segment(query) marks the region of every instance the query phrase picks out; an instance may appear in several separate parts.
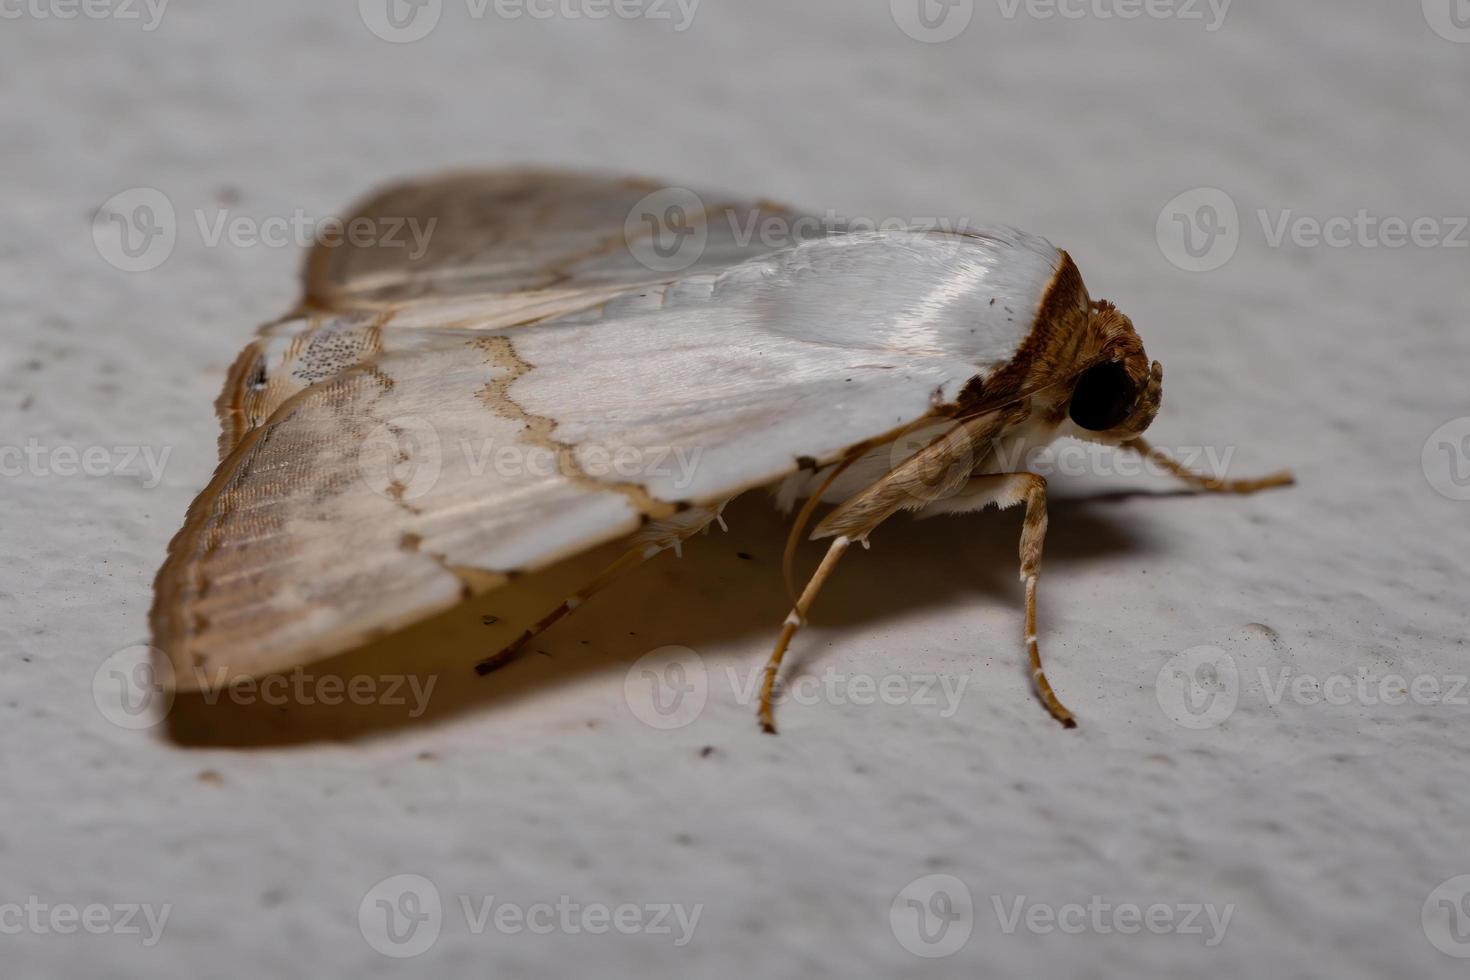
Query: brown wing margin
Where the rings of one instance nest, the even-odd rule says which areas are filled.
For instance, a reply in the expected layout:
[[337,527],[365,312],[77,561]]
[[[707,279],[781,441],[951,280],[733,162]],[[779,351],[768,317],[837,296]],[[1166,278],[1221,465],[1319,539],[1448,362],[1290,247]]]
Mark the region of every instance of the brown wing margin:
[[[347,240],[312,248],[304,271],[306,307],[338,311],[420,298],[532,292],[651,284],[725,267],[772,249],[744,233],[770,215],[790,215],[790,209],[768,202],[744,202],[674,187],[651,179],[521,168],[457,173],[390,186],[353,207],[343,225],[350,230],[355,221],[369,245]],[[651,208],[661,207],[661,193],[676,193],[680,201],[698,202],[703,212],[685,217],[705,226],[706,241],[695,262],[673,273],[644,265],[630,247],[630,217],[652,195]],[[420,235],[421,250],[415,254],[413,234]]]

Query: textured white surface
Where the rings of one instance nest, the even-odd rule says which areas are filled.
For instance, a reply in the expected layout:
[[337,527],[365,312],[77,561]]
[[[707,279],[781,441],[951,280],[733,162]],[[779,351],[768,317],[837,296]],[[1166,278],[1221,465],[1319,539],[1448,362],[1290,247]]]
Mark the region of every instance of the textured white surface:
[[[687,32],[640,21],[471,20],[456,0],[428,39],[399,46],[369,34],[352,3],[218,2],[171,6],[154,32],[135,21],[19,17],[0,24],[4,231],[0,238],[0,445],[169,449],[163,482],[22,472],[1,482],[0,661],[6,768],[0,816],[0,904],[172,903],[161,942],[0,926],[4,976],[497,976],[1424,977],[1465,973],[1425,937],[1420,910],[1437,884],[1470,871],[1463,705],[1269,703],[1265,676],[1463,678],[1469,504],[1435,492],[1420,461],[1427,438],[1466,410],[1466,249],[1269,246],[1255,212],[1415,217],[1470,214],[1465,171],[1470,48],[1436,35],[1416,3],[1237,0],[1218,32],[1186,20],[1037,19],[984,0],[961,38],[932,46],[905,37],[882,1],[705,0]],[[428,710],[176,705],[170,725],[138,733],[113,725],[94,700],[92,677],[110,653],[145,639],[151,578],[188,502],[212,472],[216,427],[209,409],[230,359],[254,327],[295,300],[296,248],[204,246],[193,211],[327,216],[384,179],[451,166],[528,162],[633,170],[858,215],[1011,221],[1072,251],[1094,293],[1118,301],[1167,370],[1165,408],[1153,432],[1162,445],[1238,446],[1236,472],[1295,466],[1300,487],[1247,500],[1176,496],[1163,478],[1058,479],[1042,585],[1042,641],[1054,682],[1083,725],[1064,732],[1035,703],[1023,671],[1015,512],[892,525],[846,561],[797,646],[800,673],[966,679],[957,712],[913,705],[785,704],[781,738],[762,737],[726,677],[758,666],[786,610],[778,572],[785,525],[756,497],[731,508],[731,527],[619,584],[537,645],[547,652],[482,682],[466,666],[588,572],[582,561],[388,641],[341,668],[344,675],[442,669]],[[703,905],[692,941],[678,949],[669,935],[472,933],[457,896],[500,901]],[[1202,902],[1234,913],[1218,946],[1199,935],[1004,932],[994,908],[1025,904]],[[1155,244],[1155,220],[1173,196],[1195,187],[1222,187],[1239,205],[1244,235],[1233,262],[1207,275],[1178,271]],[[154,272],[122,273],[99,257],[88,223],[103,200],[134,186],[162,190],[182,217],[175,252]],[[428,876],[446,905],[439,940],[416,961],[379,956],[359,931],[358,906],[377,881],[405,872]],[[659,732],[637,720],[623,694],[629,664],[668,643],[699,651],[710,682],[709,706],[688,727]],[[890,903],[913,879],[940,872],[960,879],[975,899],[973,935],[950,959],[915,958],[890,929]],[[1186,729],[1161,711],[1155,680],[1171,656],[1204,644],[1229,652],[1240,676],[1239,706],[1221,725]]]

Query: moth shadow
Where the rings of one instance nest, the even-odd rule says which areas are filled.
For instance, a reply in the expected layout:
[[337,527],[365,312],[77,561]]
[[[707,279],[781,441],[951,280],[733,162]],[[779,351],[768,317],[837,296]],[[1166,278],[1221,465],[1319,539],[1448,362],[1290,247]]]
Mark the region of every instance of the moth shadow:
[[[611,544],[548,568],[348,654],[237,689],[178,696],[168,716],[166,735],[181,746],[253,748],[368,738],[525,703],[554,689],[590,679],[620,687],[629,662],[666,644],[737,652],[755,667],[762,664],[790,607],[780,563],[791,520],[776,511],[767,495],[757,491],[738,500],[725,511],[730,533],[717,530],[686,542],[682,559],[666,553],[617,581],[531,645],[518,660],[482,679],[472,669],[624,551],[625,544]],[[871,551],[851,550],[814,609],[813,620],[830,638],[961,603],[1003,605],[1020,613],[1022,593],[1017,578],[1021,509],[919,520],[899,516],[875,533]],[[1126,522],[1112,504],[1129,494],[1052,500],[1044,571],[1158,547],[1136,523]],[[799,550],[796,571],[799,587],[819,559],[824,545],[807,541]],[[801,644],[800,634],[787,662],[794,671],[822,656]]]

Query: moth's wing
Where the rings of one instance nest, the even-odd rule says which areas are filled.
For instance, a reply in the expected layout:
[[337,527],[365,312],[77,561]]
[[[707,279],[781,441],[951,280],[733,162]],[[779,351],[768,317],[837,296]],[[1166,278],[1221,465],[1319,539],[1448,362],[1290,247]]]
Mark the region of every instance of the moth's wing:
[[[307,261],[307,301],[328,309],[379,307],[418,299],[551,292],[560,293],[652,283],[725,268],[747,258],[791,244],[789,235],[820,236],[826,227],[809,217],[795,229],[796,213],[778,204],[740,200],[638,178],[517,168],[456,174],[392,185],[357,206],[332,244],[318,244]],[[764,222],[774,217],[776,230],[776,242]]]
[[269,325],[238,355],[215,406],[221,422],[221,459],[289,397],[384,350],[381,331],[453,327],[483,330],[508,328],[594,307],[626,292],[720,270],[788,244],[794,235],[809,241],[835,231],[834,223],[763,201],[745,201],[636,178],[524,169],[456,174],[392,185],[349,210],[337,229],[323,235],[305,264],[305,299],[296,313]]
[[[1006,269],[1025,268],[1024,283],[989,283],[976,269],[929,261],[913,242],[872,238],[819,254],[802,247],[658,288],[640,289],[588,310],[510,329],[427,325],[395,330],[398,316],[430,317],[424,305],[379,323],[376,351],[286,398],[263,423],[245,432],[191,510],[158,578],[153,616],[155,644],[168,654],[182,688],[288,668],[347,649],[497,585],[511,572],[538,568],[677,513],[687,503],[711,503],[836,459],[936,412],[953,411],[964,389],[1012,360],[1029,327],[1021,309],[1035,309],[1048,270],[1010,257]],[[1003,300],[958,317],[954,298],[979,291]],[[916,254],[928,265],[905,266]]]

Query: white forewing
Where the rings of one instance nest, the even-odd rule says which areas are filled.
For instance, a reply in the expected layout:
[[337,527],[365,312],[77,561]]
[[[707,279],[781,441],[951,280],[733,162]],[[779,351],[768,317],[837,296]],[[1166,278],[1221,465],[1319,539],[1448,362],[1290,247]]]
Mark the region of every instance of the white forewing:
[[1008,363],[1031,330],[1040,300],[1058,265],[1059,253],[1048,241],[1010,228],[994,227],[959,235],[932,233],[858,233],[811,242],[748,266],[724,278],[732,284],[761,276],[763,289],[749,286],[751,309],[764,317],[771,330],[805,341],[926,356],[946,355],[961,358],[982,371]]
[[[699,458],[693,481],[680,485],[674,476],[653,476],[642,483],[661,500],[715,501],[791,474],[800,458],[829,460],[848,447],[917,421],[941,405],[952,403],[967,382],[1008,362],[1024,339],[1056,261],[1057,252],[1039,239],[965,238],[916,232],[824,239],[748,262],[720,275],[692,278],[665,292],[657,309],[643,308],[648,297],[596,314],[568,317],[515,332],[516,353],[536,367],[517,382],[511,395],[526,412],[555,419],[558,440],[615,452],[670,447]],[[575,397],[567,388],[568,379],[577,379]]]

